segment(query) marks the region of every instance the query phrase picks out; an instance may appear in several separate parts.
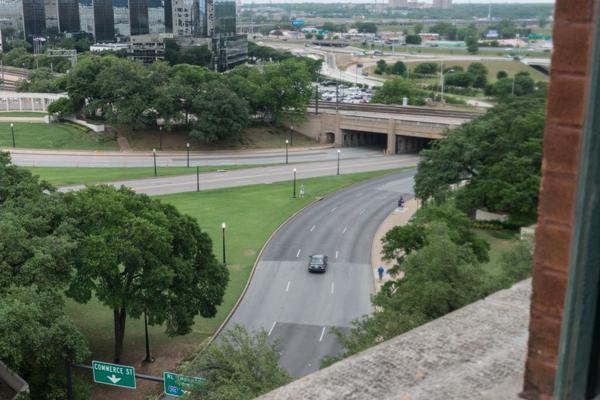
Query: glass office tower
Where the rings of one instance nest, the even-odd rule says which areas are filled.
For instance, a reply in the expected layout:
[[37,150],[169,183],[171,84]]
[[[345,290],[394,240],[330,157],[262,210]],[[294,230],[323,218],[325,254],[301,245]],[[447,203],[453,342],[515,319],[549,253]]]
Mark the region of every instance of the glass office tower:
[[147,0],[129,0],[129,11],[130,31],[130,35],[140,35],[149,33],[148,5]]
[[22,0],[23,21],[25,38],[27,41],[32,42],[34,37],[40,36],[44,34],[46,25],[45,16],[45,9],[44,0]]
[[115,40],[115,28],[114,21],[113,4],[112,0],[93,0],[94,30],[94,34],[96,42],[111,42]]
[[79,4],[78,0],[58,0],[58,6],[59,26],[60,32],[77,32],[81,31],[80,24],[79,8]]
[[236,4],[235,0],[214,0],[214,31],[215,35],[232,35],[236,34]]

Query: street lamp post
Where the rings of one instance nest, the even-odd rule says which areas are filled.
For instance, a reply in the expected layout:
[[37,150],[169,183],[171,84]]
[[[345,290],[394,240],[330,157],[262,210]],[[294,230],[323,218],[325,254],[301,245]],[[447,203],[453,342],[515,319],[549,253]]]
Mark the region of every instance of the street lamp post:
[[14,131],[14,124],[12,123],[10,124],[11,130],[12,140],[13,148],[15,148],[16,147]]
[[293,198],[296,198],[296,175],[297,171],[295,167],[293,170]]
[[223,260],[223,264],[226,265],[226,253],[225,240],[225,236],[226,224],[224,221],[222,224],[222,243],[223,251],[222,256]]
[[285,164],[288,164],[288,146],[289,142],[286,138],[285,143],[285,149],[286,153],[284,154],[286,154],[285,159]]
[[155,178],[157,175],[157,171],[156,154],[156,149],[153,149],[153,157],[154,173]]
[[187,168],[191,167],[190,166],[190,144],[188,143],[186,143],[187,157]]
[[341,150],[338,149],[337,152],[337,175],[340,175],[340,156]]

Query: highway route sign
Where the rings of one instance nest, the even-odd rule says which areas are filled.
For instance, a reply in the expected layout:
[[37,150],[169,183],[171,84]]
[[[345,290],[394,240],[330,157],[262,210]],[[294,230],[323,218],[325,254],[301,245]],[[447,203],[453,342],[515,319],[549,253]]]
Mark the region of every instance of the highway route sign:
[[191,388],[195,385],[201,384],[205,379],[199,377],[195,377],[183,375],[178,374],[170,372],[163,372],[164,384],[164,393],[171,396],[180,397],[188,393]]
[[134,367],[109,363],[98,361],[92,361],[93,379],[95,383],[98,383],[127,388],[132,389],[136,389],[135,371]]

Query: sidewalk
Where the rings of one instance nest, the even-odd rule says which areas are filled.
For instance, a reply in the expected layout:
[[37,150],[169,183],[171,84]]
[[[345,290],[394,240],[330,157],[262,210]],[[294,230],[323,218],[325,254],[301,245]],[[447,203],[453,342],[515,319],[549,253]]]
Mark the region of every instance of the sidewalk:
[[[397,208],[383,221],[377,230],[373,239],[371,257],[371,261],[373,273],[375,292],[378,292],[383,284],[392,278],[386,273],[393,266],[394,262],[384,261],[381,259],[383,246],[381,240],[389,230],[398,225],[405,225],[415,213],[417,210],[417,199],[406,200],[404,209]],[[381,265],[383,265],[386,271],[381,282],[379,279],[377,269]]]

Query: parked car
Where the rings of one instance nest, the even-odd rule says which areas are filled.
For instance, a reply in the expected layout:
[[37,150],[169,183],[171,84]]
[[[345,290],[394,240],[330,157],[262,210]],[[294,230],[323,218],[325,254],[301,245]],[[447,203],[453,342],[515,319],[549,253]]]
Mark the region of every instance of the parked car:
[[328,257],[325,255],[316,254],[314,255],[309,256],[308,271],[311,272],[326,272],[327,267],[328,263]]

